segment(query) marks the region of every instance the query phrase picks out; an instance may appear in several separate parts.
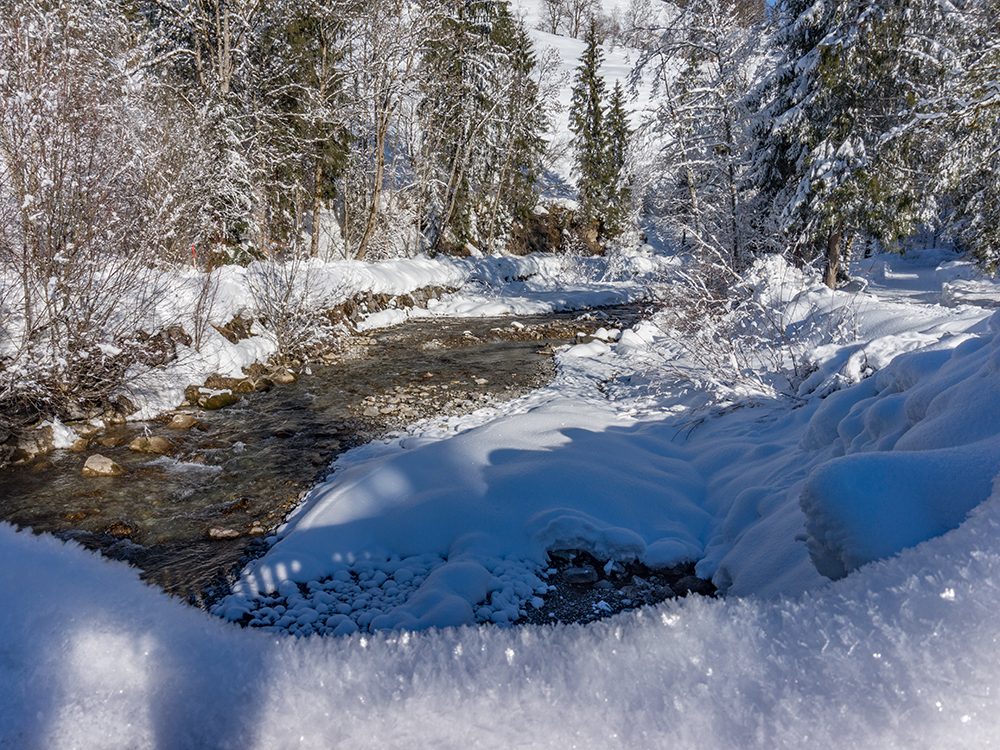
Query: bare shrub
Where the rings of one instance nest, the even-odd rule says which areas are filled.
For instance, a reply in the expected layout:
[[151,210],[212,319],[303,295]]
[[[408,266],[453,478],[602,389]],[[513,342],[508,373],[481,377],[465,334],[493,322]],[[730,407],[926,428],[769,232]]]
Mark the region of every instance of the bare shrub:
[[285,258],[271,256],[247,266],[247,285],[251,294],[253,315],[276,346],[275,359],[280,362],[306,361],[314,349],[331,347],[337,335],[332,322],[323,312],[333,306],[339,290],[319,290],[314,281],[311,261],[293,253]]
[[149,203],[148,182],[136,155],[133,103],[120,71],[118,45],[123,35],[111,8],[96,0],[38,5],[24,2],[0,20],[0,148],[0,273],[4,322],[0,338],[0,409],[10,423],[26,422],[43,413],[74,417],[113,403],[143,357],[142,328],[151,326],[157,299],[163,292],[155,265],[155,229],[144,223]]
[[851,340],[854,329],[854,306],[846,303],[825,311],[817,308],[801,272],[776,255],[761,260],[741,275],[722,262],[703,262],[676,272],[661,288],[659,299],[663,307],[657,324],[681,356],[662,359],[664,369],[695,384],[700,389],[717,395],[720,400],[743,392],[798,398],[797,387],[811,372],[805,353],[817,346]]

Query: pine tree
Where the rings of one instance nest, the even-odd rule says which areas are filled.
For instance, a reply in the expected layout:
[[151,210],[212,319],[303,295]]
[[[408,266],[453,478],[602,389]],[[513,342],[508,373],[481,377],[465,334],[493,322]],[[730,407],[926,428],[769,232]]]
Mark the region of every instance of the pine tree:
[[989,274],[1000,272],[1000,43],[995,35],[1000,21],[1000,4],[994,1],[967,5],[961,13],[951,13],[947,28],[935,28],[943,70],[948,71],[936,89],[924,97],[914,113],[911,129],[914,152],[934,154],[928,170],[936,177],[927,186],[938,197],[943,210],[941,218],[946,231],[961,247],[969,250]]
[[609,237],[615,236],[621,232],[631,206],[631,180],[628,173],[629,148],[633,135],[624,106],[624,93],[619,81],[616,80],[611,99],[607,109],[605,127],[607,135],[606,140],[605,161],[607,192],[603,231]]
[[902,3],[849,0],[819,4],[803,0],[791,0],[785,7],[784,22],[776,38],[784,57],[764,88],[763,106],[758,109],[747,183],[756,193],[758,210],[769,212],[788,249],[801,263],[823,254],[826,259],[826,284],[835,286],[843,240],[859,232],[891,248],[914,227],[917,217],[915,192],[904,152],[884,137],[903,123],[915,97],[914,85],[927,75],[924,51],[913,48],[909,36],[913,6],[922,0],[906,0]]
[[496,70],[492,81],[496,97],[501,100],[500,109],[487,130],[478,181],[481,185],[480,201],[485,203],[482,212],[488,219],[485,229],[485,246],[492,251],[494,237],[508,232],[513,222],[528,219],[537,202],[539,177],[545,144],[542,136],[547,127],[547,119],[535,77],[537,62],[530,39],[522,21],[514,19],[504,3],[499,7],[498,17],[491,33],[493,40],[504,52],[503,65]]
[[607,162],[607,137],[604,119],[605,82],[598,72],[604,59],[597,40],[595,27],[592,23],[585,39],[587,45],[577,70],[572,92],[572,102],[569,114],[569,127],[574,136],[572,142],[574,149],[578,190],[581,206],[581,219],[586,223],[603,220],[609,185]]

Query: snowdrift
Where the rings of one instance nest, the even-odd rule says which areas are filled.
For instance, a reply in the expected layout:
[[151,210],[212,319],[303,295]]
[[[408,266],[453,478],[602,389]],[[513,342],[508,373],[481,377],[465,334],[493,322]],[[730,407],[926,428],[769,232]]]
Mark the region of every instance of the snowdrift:
[[882,558],[956,527],[968,513],[989,496],[994,476],[1000,475],[1000,312],[989,319],[989,333],[967,340],[950,351],[923,351],[901,355],[866,382],[828,397],[810,422],[803,443],[811,447],[823,442],[822,435],[835,436],[831,444],[838,456],[810,473],[801,494],[801,506],[806,515],[810,554],[819,572],[836,579],[868,562]]

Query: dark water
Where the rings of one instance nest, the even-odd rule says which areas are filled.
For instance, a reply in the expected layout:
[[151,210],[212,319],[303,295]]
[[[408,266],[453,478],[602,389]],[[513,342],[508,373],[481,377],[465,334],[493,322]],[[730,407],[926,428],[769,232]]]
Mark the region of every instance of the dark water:
[[[133,423],[101,431],[85,452],[54,451],[29,465],[0,470],[0,520],[69,538],[140,567],[143,578],[201,606],[224,592],[233,573],[250,557],[264,550],[264,534],[278,525],[304,492],[327,474],[329,464],[339,453],[426,414],[469,411],[480,406],[484,395],[495,400],[510,399],[542,384],[552,372],[551,358],[537,352],[545,343],[561,344],[572,330],[592,330],[606,321],[576,322],[568,315],[515,319],[529,327],[516,335],[541,335],[540,339],[507,340],[498,329],[513,331],[510,318],[417,321],[370,335],[378,340],[366,357],[326,366],[311,364],[312,374],[266,393],[251,394],[231,407],[216,411],[191,410],[200,426],[183,432],[166,429],[163,422]],[[364,416],[364,408],[372,397],[411,393],[416,414]],[[87,457],[98,452],[118,462],[128,473],[118,478],[84,478],[80,472]],[[156,456],[129,451],[128,442],[143,433],[168,438],[174,446],[170,456]],[[122,439],[118,447],[99,446],[97,439]],[[631,322],[637,317],[633,309],[614,310]],[[239,534],[234,538],[213,538],[213,534]]]

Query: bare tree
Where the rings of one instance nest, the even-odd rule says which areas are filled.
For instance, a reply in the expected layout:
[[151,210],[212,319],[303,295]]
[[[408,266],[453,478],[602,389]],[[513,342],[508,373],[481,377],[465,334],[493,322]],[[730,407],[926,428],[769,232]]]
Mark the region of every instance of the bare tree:
[[113,4],[90,0],[83,2],[54,2],[44,8],[26,1],[3,18],[0,36],[0,98],[5,104],[0,110],[0,205],[5,205],[0,232],[0,264],[5,279],[17,279],[17,290],[6,289],[7,319],[0,348],[0,373],[11,401],[3,411],[27,416],[44,410],[80,417],[87,408],[108,403],[125,382],[129,368],[144,356],[140,330],[151,323],[156,298],[162,292],[154,266],[159,227],[145,221],[151,211],[150,183],[135,156],[139,133],[134,127],[140,102],[132,98],[123,76],[119,40],[127,35]]

